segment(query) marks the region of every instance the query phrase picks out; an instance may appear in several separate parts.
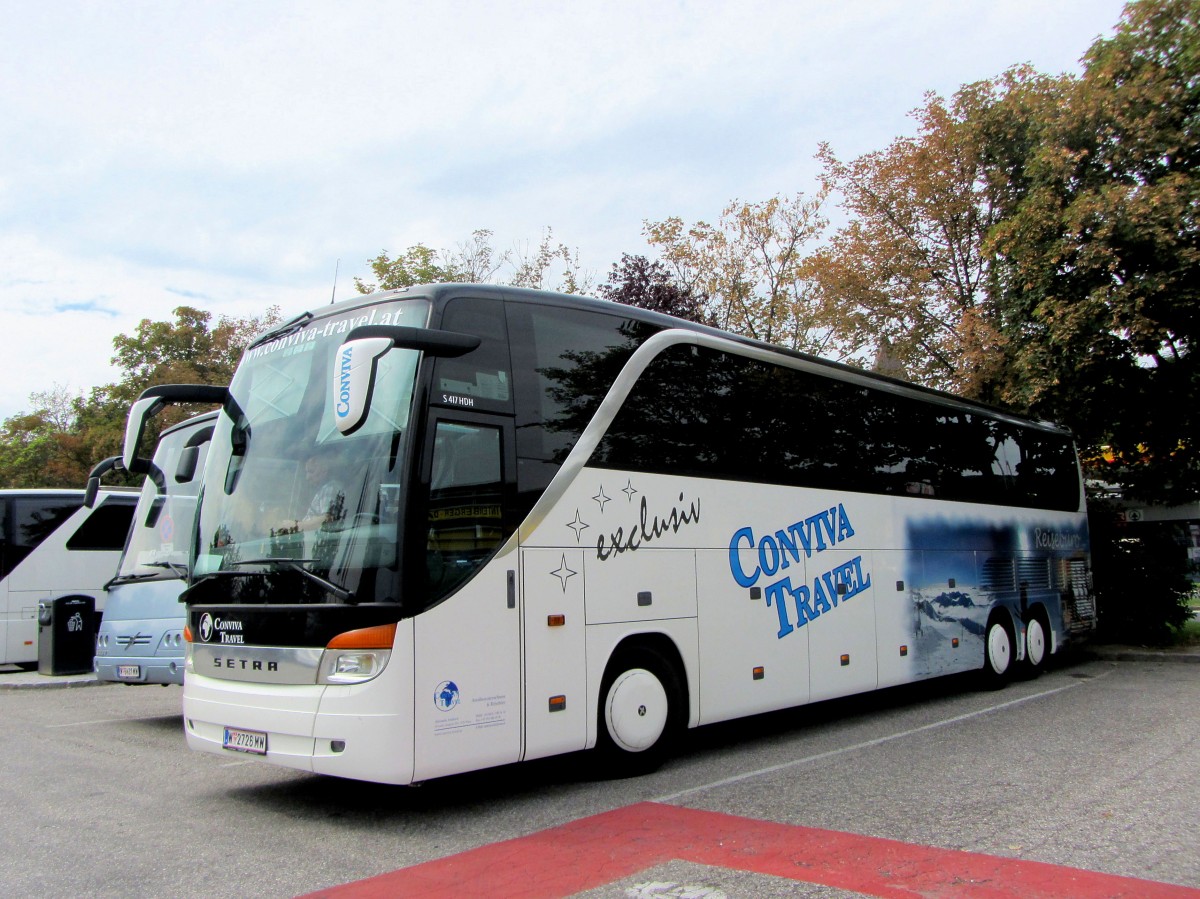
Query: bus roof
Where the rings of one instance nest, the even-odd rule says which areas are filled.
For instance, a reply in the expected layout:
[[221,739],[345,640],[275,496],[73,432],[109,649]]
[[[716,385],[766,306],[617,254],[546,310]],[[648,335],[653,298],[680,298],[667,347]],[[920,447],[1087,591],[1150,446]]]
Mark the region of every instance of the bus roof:
[[[1031,418],[1009,409],[827,359],[662,313],[599,298],[503,285],[453,282],[444,282],[377,291],[309,310],[313,321],[386,302],[407,299],[427,299],[438,309],[452,298],[465,296],[504,299],[549,306],[585,309],[611,314],[615,311],[632,319],[666,329],[675,328],[703,333],[822,369],[833,378],[873,381],[889,392],[914,395],[925,400],[970,411],[975,410],[1045,430],[1068,434],[1068,429],[1054,422]],[[268,329],[251,342],[251,346],[262,341],[274,329]]]

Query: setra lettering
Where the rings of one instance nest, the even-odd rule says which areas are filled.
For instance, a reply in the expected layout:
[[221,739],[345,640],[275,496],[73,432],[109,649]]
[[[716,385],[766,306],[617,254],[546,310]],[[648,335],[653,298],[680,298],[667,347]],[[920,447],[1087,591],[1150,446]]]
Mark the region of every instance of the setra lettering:
[[247,659],[214,657],[212,666],[219,669],[275,672],[279,671],[278,662]]

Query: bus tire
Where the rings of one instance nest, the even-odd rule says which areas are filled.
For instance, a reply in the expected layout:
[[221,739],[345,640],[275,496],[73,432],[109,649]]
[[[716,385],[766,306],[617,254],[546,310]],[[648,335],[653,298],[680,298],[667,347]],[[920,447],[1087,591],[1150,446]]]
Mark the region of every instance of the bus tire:
[[683,716],[681,683],[675,667],[653,648],[639,646],[621,651],[611,660],[602,683],[599,696],[597,748],[606,774],[619,777],[635,776],[656,770],[666,759],[680,730]]
[[1027,677],[1037,677],[1046,666],[1049,654],[1048,636],[1049,632],[1043,611],[1038,610],[1033,613],[1026,622],[1024,672]]
[[993,689],[1003,687],[1010,679],[1014,665],[1014,649],[1015,643],[1011,628],[998,614],[990,619],[985,634],[985,657],[982,671],[984,686]]

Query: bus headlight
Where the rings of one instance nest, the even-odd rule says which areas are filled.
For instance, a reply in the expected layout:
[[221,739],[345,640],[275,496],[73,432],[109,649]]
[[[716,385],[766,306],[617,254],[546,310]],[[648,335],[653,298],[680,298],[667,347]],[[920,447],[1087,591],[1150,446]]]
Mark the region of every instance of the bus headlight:
[[318,683],[325,684],[352,684],[361,683],[376,677],[386,666],[391,654],[391,650],[368,650],[346,651],[327,649],[322,657]]
[[337,635],[328,643],[322,656],[317,683],[324,684],[356,684],[370,680],[383,671],[387,664],[395,638],[396,625],[394,623],[350,631]]

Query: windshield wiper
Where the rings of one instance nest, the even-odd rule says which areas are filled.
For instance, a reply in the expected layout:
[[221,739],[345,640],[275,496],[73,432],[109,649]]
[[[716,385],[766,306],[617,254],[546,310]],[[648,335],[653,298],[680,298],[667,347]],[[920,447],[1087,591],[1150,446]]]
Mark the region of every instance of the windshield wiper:
[[306,311],[294,317],[276,328],[269,331],[259,337],[250,344],[246,349],[252,349],[277,338],[285,336],[298,330],[314,317],[312,311]]
[[232,562],[231,566],[254,565],[269,565],[294,571],[323,587],[330,593],[343,602],[353,602],[355,598],[353,593],[308,569],[301,563],[311,563],[319,560],[312,559],[273,558],[262,558]]
[[157,573],[135,573],[133,574],[118,574],[112,577],[102,588],[107,591],[112,586],[127,583],[151,580],[168,580],[174,578],[165,578],[161,575]]
[[145,567],[163,568],[169,570],[181,578],[186,578],[188,574],[188,570],[186,566],[181,564],[168,561],[147,562]]

